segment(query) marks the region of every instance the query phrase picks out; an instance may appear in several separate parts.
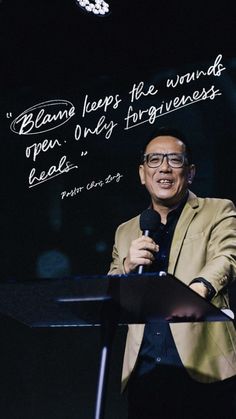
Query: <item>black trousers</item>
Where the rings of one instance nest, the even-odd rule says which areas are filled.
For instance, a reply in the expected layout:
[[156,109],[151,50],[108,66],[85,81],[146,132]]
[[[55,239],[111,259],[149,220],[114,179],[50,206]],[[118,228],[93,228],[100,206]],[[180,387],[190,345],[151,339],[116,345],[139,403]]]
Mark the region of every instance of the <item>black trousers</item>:
[[231,378],[223,381],[209,384],[203,384],[191,379],[188,373],[182,368],[159,366],[154,372],[138,377],[132,376],[128,385],[128,419],[228,419],[236,419],[236,377]]

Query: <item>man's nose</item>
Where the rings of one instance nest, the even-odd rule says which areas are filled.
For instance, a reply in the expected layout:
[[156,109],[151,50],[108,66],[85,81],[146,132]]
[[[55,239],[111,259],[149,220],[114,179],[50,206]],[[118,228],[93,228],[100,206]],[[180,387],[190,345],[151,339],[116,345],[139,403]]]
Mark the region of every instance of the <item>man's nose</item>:
[[167,156],[164,156],[162,164],[159,167],[159,171],[162,172],[170,172],[171,170],[171,166],[169,165],[168,158]]

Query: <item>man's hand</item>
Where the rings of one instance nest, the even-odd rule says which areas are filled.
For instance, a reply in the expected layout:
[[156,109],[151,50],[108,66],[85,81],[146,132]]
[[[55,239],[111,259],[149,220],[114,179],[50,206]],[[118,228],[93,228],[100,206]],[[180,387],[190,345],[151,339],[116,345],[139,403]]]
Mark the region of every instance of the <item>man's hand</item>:
[[146,236],[141,237],[132,241],[128,254],[124,262],[125,273],[129,273],[135,270],[138,266],[143,265],[147,265],[147,266],[151,265],[154,260],[154,253],[159,252],[159,247],[151,238]]
[[200,282],[195,282],[197,283],[192,283],[190,286],[190,288],[204,298],[207,298],[208,294],[208,290],[204,284]]

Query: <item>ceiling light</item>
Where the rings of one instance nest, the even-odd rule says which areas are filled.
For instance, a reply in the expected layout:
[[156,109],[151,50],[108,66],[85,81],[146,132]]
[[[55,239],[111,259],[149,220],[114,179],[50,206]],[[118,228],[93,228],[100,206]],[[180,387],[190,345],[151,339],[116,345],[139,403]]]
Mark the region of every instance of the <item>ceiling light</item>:
[[86,12],[94,14],[94,15],[102,17],[107,15],[110,11],[109,9],[109,5],[106,1],[102,0],[76,0],[77,5],[81,7]]

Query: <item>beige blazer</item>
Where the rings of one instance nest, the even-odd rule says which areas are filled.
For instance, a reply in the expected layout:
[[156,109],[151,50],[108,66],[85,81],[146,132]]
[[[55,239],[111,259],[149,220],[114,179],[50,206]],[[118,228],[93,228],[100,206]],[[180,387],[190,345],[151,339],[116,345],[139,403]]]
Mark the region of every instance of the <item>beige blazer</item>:
[[[236,277],[236,211],[232,202],[228,200],[208,198],[199,198],[190,192],[188,200],[178,221],[173,238],[170,253],[168,271],[186,284],[190,283],[193,278],[204,277],[212,284],[217,292],[211,303],[221,308],[228,307],[227,285]],[[202,382],[212,382],[228,378],[236,374],[236,332],[233,322],[211,322],[207,323],[193,322],[187,323],[170,324],[171,330],[179,354],[184,365],[191,376],[196,380]],[[119,226],[116,232],[113,250],[113,259],[109,273],[114,274],[124,273],[123,266],[123,260],[127,256],[131,242],[142,234],[139,227],[139,215]],[[144,325],[130,325],[127,336],[122,375],[122,383],[123,389],[135,365],[143,336]]]

